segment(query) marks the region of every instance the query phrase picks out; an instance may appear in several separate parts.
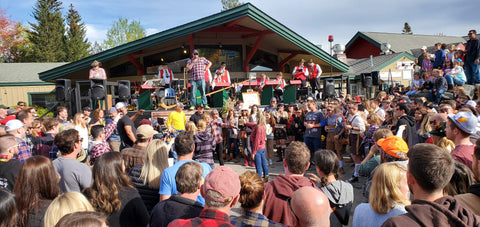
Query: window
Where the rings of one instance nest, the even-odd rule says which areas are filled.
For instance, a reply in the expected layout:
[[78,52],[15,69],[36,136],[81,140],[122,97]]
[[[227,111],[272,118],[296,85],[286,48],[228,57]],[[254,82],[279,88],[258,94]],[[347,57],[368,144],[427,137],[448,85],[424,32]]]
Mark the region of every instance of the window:
[[55,93],[53,92],[29,92],[28,94],[29,102],[29,106],[38,106],[42,107],[47,108],[47,109],[52,107],[56,104]]

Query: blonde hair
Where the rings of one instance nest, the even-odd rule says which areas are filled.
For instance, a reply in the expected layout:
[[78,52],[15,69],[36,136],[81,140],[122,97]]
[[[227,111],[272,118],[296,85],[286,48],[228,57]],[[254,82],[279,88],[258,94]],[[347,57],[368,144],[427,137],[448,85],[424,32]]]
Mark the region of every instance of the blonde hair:
[[193,132],[193,134],[196,134],[198,130],[197,131],[197,127],[196,127],[194,122],[190,121],[185,125],[185,131],[189,132]]
[[202,119],[200,119],[197,123],[197,127],[198,131],[202,131],[206,129],[206,121]]
[[429,132],[433,130],[430,124],[430,121],[431,117],[436,113],[426,113],[426,115],[425,115],[422,110],[422,113],[424,116],[422,120],[421,125],[419,129],[419,133],[422,134],[424,134]]
[[[261,112],[258,117],[259,117],[258,120],[257,126],[262,126],[263,124],[263,127],[266,123],[266,118],[265,114],[267,114],[269,113]],[[271,117],[273,117],[272,114]]]
[[455,143],[447,138],[448,137],[441,137],[435,145],[440,147],[450,152],[455,148]]
[[373,138],[375,142],[382,138],[384,138],[384,139],[390,136],[393,136],[393,132],[390,129],[386,128],[378,128],[375,132],[373,136]]
[[168,159],[169,147],[163,140],[154,139],[147,145],[145,153],[143,157],[143,164],[140,176],[140,180],[141,178],[146,185],[148,181],[148,188],[159,189],[160,185],[160,181],[163,170],[169,167],[168,163]]
[[54,199],[48,207],[45,214],[44,221],[44,227],[54,227],[61,218],[66,215],[72,213],[86,211],[95,211],[93,207],[85,196],[79,192],[71,191],[73,192],[68,192],[60,195]]
[[369,203],[375,212],[381,214],[385,214],[389,212],[398,204],[409,205],[410,201],[404,195],[400,190],[399,187],[403,179],[406,175],[407,169],[403,166],[397,163],[390,162],[382,164],[377,168],[373,176],[372,185],[369,196]]
[[383,122],[382,121],[379,115],[375,113],[373,113],[368,116],[373,125],[381,126]]
[[81,117],[85,114],[81,113],[78,113],[74,115],[74,117],[73,122],[75,126],[79,126],[83,128],[86,128],[88,124],[83,121],[83,117]]

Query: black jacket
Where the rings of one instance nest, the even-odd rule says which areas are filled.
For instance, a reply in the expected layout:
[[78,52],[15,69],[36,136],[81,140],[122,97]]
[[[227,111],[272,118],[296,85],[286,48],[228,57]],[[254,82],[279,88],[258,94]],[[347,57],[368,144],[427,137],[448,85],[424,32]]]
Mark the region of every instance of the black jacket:
[[131,178],[132,183],[138,191],[148,211],[150,214],[152,210],[159,200],[159,188],[150,188],[148,185],[148,181],[145,185],[143,179],[140,178],[142,167],[144,165],[136,165],[130,169],[128,174]]
[[415,138],[416,130],[416,123],[415,119],[411,116],[407,116],[409,115],[405,116],[402,116],[398,121],[397,126],[406,125],[406,127],[403,133],[402,137],[406,142],[409,148],[413,147]]

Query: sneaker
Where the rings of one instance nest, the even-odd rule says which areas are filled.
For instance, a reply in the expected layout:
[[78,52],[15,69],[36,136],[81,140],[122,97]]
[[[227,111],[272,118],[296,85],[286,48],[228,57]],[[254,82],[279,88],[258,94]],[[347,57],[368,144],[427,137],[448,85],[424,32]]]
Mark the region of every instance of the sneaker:
[[207,104],[204,108],[207,110],[210,109],[210,108]]
[[356,177],[352,176],[348,181],[350,183],[358,182],[358,177]]
[[194,110],[194,106],[190,106],[189,110]]

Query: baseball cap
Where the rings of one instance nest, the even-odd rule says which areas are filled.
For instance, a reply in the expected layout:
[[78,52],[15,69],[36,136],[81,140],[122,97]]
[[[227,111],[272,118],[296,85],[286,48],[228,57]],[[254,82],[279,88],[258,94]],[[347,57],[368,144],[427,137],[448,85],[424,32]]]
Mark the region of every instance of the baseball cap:
[[448,114],[449,119],[451,119],[457,126],[459,128],[463,131],[467,133],[472,134],[476,133],[477,121],[477,119],[471,112],[461,111],[455,114]]
[[0,120],[0,123],[3,125],[7,125],[5,124],[11,120],[17,119],[16,118],[16,116],[14,115],[8,115],[10,116],[6,116],[4,119]]
[[117,110],[119,109],[127,106],[124,102],[120,102],[116,104],[115,107]]
[[193,52],[193,54],[199,54],[198,50],[195,49]]
[[112,107],[109,109],[109,113],[116,113],[117,111],[118,110],[114,107]]
[[14,115],[16,111],[15,109],[8,109],[7,114],[8,115]]
[[421,49],[423,50],[427,50],[427,47],[426,46],[422,46]]
[[152,126],[147,124],[144,124],[139,126],[136,131],[136,137],[139,138],[143,138],[147,139],[153,137],[154,134],[158,134],[158,132],[154,130]]
[[308,96],[307,101],[314,101],[313,97],[309,97]]
[[83,111],[92,111],[91,107],[87,106],[85,106],[84,108],[83,106]]
[[20,120],[14,119],[15,120],[11,120],[7,122],[5,126],[7,127],[5,128],[7,132],[16,130],[23,127],[27,126],[29,125],[24,125]]
[[405,141],[401,137],[395,136],[388,136],[390,137],[380,139],[377,141],[377,145],[381,147],[383,151],[391,156],[398,158],[405,158],[407,153],[408,153],[408,146]]
[[274,97],[272,97],[270,101],[276,101],[278,100]]
[[198,107],[204,108],[204,104],[202,103],[200,103],[196,105],[196,109],[200,108]]
[[464,104],[469,105],[475,108],[477,105],[475,102],[475,101],[470,100],[468,101]]
[[0,109],[8,109],[10,108],[2,104],[0,104]]
[[[223,203],[226,202],[230,202],[234,200],[238,196],[240,192],[241,186],[238,174],[229,167],[225,166],[220,166],[215,168],[207,175],[204,183],[202,186],[202,196],[207,199]],[[212,198],[206,193],[209,189],[217,192],[221,194],[221,198]]]
[[178,104],[177,102],[177,106],[182,107],[180,108],[184,108],[184,104],[179,102]]
[[150,120],[146,119],[143,119],[139,122],[139,126],[144,125],[152,125],[152,122]]

